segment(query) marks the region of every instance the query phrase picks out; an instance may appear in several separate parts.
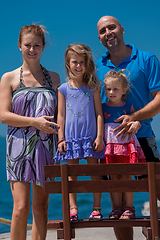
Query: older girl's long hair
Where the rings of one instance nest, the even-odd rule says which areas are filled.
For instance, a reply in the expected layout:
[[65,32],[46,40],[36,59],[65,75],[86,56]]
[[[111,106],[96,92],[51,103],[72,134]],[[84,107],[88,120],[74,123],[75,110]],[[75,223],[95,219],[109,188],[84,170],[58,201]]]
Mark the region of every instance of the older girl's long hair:
[[91,88],[95,88],[95,87],[99,88],[100,85],[98,80],[96,76],[96,69],[92,56],[91,50],[89,46],[79,43],[77,44],[72,44],[68,45],[68,46],[65,52],[65,66],[67,74],[69,80],[72,79],[76,78],[75,77],[71,71],[70,66],[70,53],[76,53],[81,56],[85,58],[85,63],[86,71],[84,75],[83,74],[83,79],[87,86],[88,86]]

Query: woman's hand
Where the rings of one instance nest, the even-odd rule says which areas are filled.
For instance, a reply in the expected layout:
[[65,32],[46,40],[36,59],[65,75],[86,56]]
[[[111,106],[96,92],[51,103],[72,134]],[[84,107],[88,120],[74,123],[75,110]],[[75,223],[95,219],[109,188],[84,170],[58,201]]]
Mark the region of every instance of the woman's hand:
[[53,116],[41,116],[43,117],[34,118],[33,122],[33,126],[42,131],[48,134],[50,134],[54,133],[58,134],[57,130],[52,127],[53,126],[57,127],[58,130],[59,126],[59,125],[53,122],[47,120],[51,120],[55,117]]

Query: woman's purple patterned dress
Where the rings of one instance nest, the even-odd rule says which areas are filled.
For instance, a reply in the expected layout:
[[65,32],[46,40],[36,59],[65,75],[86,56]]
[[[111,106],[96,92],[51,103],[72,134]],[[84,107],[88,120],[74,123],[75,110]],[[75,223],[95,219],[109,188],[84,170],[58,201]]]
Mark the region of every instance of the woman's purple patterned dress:
[[[7,169],[7,180],[19,181],[31,183],[34,183],[40,186],[44,187],[44,165],[49,165],[54,163],[53,157],[56,150],[56,134],[47,134],[39,130],[34,127],[16,127],[8,126],[7,139],[7,159],[6,163]],[[12,112],[19,115],[23,116],[34,117],[38,117],[46,115],[49,116],[53,116],[57,103],[55,93],[51,88],[43,87],[21,87],[13,92],[12,103]]]

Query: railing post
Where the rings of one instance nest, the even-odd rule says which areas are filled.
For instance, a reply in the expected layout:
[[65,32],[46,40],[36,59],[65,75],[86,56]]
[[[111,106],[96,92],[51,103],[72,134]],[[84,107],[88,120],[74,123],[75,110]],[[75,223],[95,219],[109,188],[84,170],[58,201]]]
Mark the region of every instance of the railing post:
[[71,240],[71,229],[70,218],[69,203],[69,199],[68,182],[68,174],[67,169],[68,165],[66,164],[61,164],[61,175],[62,191],[62,197],[63,213],[63,220],[64,236],[64,240]]
[[149,190],[150,208],[150,218],[151,222],[152,236],[152,240],[158,240],[159,238],[159,229],[158,218],[157,201],[157,195],[156,184],[155,167],[155,163],[153,162],[148,162],[148,182]]

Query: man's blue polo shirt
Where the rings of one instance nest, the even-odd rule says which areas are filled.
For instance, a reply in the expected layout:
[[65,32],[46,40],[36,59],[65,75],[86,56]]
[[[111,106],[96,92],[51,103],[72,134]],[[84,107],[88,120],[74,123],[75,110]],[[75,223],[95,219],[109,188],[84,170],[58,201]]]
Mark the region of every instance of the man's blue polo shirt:
[[[127,96],[127,100],[134,105],[135,112],[136,111],[142,108],[152,100],[153,98],[151,94],[153,92],[160,90],[160,62],[154,54],[144,51],[139,50],[133,45],[125,45],[128,47],[132,48],[132,53],[129,57],[122,61],[119,65],[115,67],[115,66],[108,58],[109,53],[108,51],[99,59],[96,62],[98,72],[97,73],[98,78],[103,82],[106,73],[111,70],[116,71],[123,69],[127,69],[130,73],[129,78],[131,85],[130,92]],[[153,137],[154,135],[151,125],[152,119],[141,121],[141,127],[137,133],[137,137]],[[101,91],[101,95],[102,103],[106,102],[107,98],[105,94],[105,88],[104,83],[101,83],[102,88]]]

